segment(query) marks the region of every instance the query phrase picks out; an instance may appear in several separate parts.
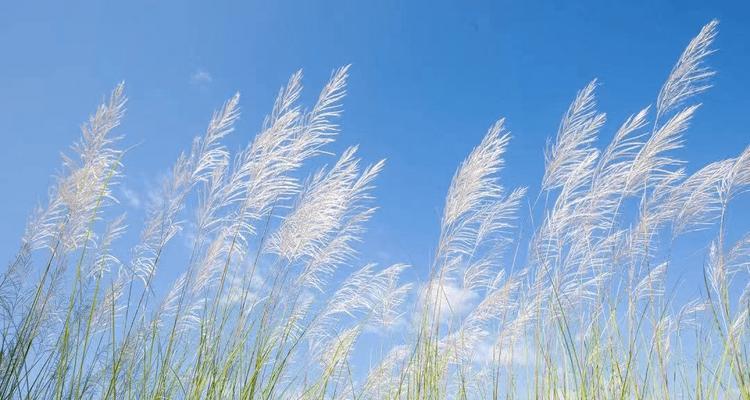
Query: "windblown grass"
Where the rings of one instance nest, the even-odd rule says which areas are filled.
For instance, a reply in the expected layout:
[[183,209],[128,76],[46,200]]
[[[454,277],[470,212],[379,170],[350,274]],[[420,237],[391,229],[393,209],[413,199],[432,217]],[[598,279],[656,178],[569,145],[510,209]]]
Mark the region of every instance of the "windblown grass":
[[[43,205],[31,216],[19,250],[0,280],[2,307],[2,346],[0,350],[0,398],[72,399],[255,398],[353,399],[534,398],[629,399],[633,398],[750,399],[748,340],[750,234],[730,242],[728,206],[750,186],[750,147],[734,158],[712,163],[689,176],[674,154],[699,107],[696,97],[709,88],[713,71],[706,65],[718,24],[712,20],[687,46],[657,96],[655,105],[635,113],[620,125],[611,142],[601,150],[594,145],[607,117],[596,109],[596,79],[578,92],[545,151],[545,172],[537,195],[527,198],[527,188],[506,189],[499,179],[511,138],[503,119],[496,122],[455,173],[446,198],[436,249],[423,284],[401,282],[406,265],[350,267],[357,262],[355,247],[375,209],[371,189],[384,161],[364,166],[353,147],[343,152],[337,161],[301,180],[310,160],[327,154],[326,146],[336,138],[349,67],[336,69],[310,109],[299,105],[302,75],[298,71],[281,90],[259,133],[244,149],[232,155],[222,143],[239,117],[239,94],[231,98],[213,115],[204,134],[176,160],[149,209],[137,244],[127,252],[121,251],[126,217],[116,215],[115,187],[122,176],[124,154],[114,133],[125,113],[124,87],[120,84],[90,118]],[[666,280],[677,266],[671,250],[684,234],[698,230],[713,237],[705,246],[702,296],[680,303]],[[363,333],[374,328],[404,341],[382,354],[379,362],[367,367],[353,355]],[[166,291],[158,280],[165,263],[181,273]],[[190,250],[167,255],[177,238],[189,244]]]

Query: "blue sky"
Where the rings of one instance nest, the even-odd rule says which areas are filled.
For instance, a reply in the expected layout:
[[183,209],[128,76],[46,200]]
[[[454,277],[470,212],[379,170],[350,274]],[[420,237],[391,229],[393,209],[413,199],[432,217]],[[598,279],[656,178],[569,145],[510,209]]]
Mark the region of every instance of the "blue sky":
[[126,158],[125,188],[141,195],[205,126],[213,110],[236,91],[242,92],[242,120],[228,143],[234,149],[251,140],[271,106],[276,91],[297,68],[304,68],[308,99],[313,97],[335,67],[353,63],[342,132],[333,150],[359,143],[365,160],[389,159],[375,191],[380,209],[363,244],[363,259],[426,266],[436,240],[443,198],[453,172],[495,119],[504,115],[513,134],[504,175],[506,186],[531,185],[533,195],[542,175],[544,142],[555,133],[560,117],[577,90],[595,77],[601,79],[600,108],[608,113],[610,123],[601,135],[607,139],[627,115],[654,101],[659,88],[683,48],[700,27],[714,17],[721,21],[716,53],[709,64],[719,71],[714,88],[702,97],[704,105],[686,137],[688,146],[680,154],[693,170],[713,160],[735,155],[750,143],[750,101],[746,93],[750,83],[750,6],[735,3],[683,2],[580,2],[570,6],[557,2],[405,2],[389,1],[257,2],[83,2],[36,3],[6,2],[0,6],[0,134],[3,140],[0,149],[0,250],[10,259],[30,209],[43,199],[52,174],[60,167],[59,153],[79,137],[79,125],[118,81],[125,80],[130,101],[123,128],[125,146],[136,145]]

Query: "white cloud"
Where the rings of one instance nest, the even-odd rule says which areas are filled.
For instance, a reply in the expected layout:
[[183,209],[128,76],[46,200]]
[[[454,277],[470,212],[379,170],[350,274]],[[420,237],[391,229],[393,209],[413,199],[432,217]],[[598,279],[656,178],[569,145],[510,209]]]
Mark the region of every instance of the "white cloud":
[[210,84],[213,80],[212,75],[208,72],[202,69],[198,69],[190,75],[190,84],[198,86],[204,86]]
[[441,300],[440,309],[447,311],[446,317],[454,316],[459,317],[465,316],[472,307],[477,297],[475,293],[467,289],[462,288],[457,285],[451,283],[447,283],[442,288],[443,290],[441,295],[439,295]]
[[407,318],[406,318],[404,313],[398,315],[391,321],[385,325],[381,323],[375,324],[367,324],[365,327],[365,332],[378,336],[386,338],[391,337],[392,334],[406,331],[409,327]]
[[520,340],[513,344],[513,348],[507,349],[500,354],[500,364],[509,367],[526,367],[531,365],[534,361],[534,351],[531,346],[534,346],[527,341],[529,340]]
[[140,196],[138,193],[123,185],[121,186],[121,190],[123,197],[126,201],[129,206],[133,208],[138,209],[141,207],[142,203]]
[[[439,323],[458,323],[475,305],[479,296],[470,290],[461,287],[452,281],[446,281],[440,286],[436,286],[432,288],[431,298],[436,299],[438,304],[434,306],[440,310]],[[427,288],[423,287],[420,291],[419,298],[420,305],[426,302]],[[420,317],[415,314],[415,318]]]
[[238,273],[234,274],[228,278],[224,294],[220,301],[224,306],[233,306],[238,305],[245,301],[248,306],[253,307],[260,300],[266,284],[266,279],[260,268],[253,267],[253,263],[249,261],[238,267],[239,267]]

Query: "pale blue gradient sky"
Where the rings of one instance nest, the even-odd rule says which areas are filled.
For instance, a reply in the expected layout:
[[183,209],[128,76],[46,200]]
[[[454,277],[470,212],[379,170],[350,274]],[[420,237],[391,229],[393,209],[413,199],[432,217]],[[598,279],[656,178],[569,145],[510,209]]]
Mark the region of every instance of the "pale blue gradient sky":
[[[610,123],[601,135],[607,139],[626,116],[653,102],[664,78],[688,41],[713,17],[721,21],[716,53],[709,64],[719,71],[712,90],[700,98],[705,103],[687,136],[687,148],[678,155],[689,161],[691,171],[708,162],[738,154],[750,141],[750,72],[750,7],[739,2],[577,2],[578,6],[554,2],[478,2],[322,1],[148,2],[130,1],[107,4],[7,2],[0,6],[0,222],[0,249],[8,260],[16,248],[27,214],[44,196],[51,174],[60,167],[60,155],[79,135],[78,126],[117,82],[125,79],[130,100],[124,127],[124,145],[138,145],[124,158],[127,177],[117,194],[124,199],[129,191],[144,199],[156,178],[206,125],[212,111],[239,89],[242,94],[242,120],[228,143],[236,149],[252,138],[270,108],[276,91],[297,68],[305,69],[306,98],[312,98],[334,68],[347,63],[353,64],[341,135],[333,150],[359,143],[365,160],[389,159],[375,191],[380,207],[362,246],[363,260],[411,263],[423,272],[436,241],[443,198],[454,170],[495,119],[504,115],[513,134],[503,178],[507,186],[530,185],[533,197],[542,175],[544,140],[555,133],[560,117],[577,90],[596,76],[600,81],[600,108],[608,113]],[[135,232],[142,211],[123,199]]]

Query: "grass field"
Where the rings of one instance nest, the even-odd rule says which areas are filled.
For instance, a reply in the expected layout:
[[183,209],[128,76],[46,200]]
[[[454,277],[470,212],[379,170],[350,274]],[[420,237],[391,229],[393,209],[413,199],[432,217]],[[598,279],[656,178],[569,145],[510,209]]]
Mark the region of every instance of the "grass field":
[[[122,83],[92,114],[49,191],[49,199],[32,213],[18,250],[0,279],[0,398],[69,399],[263,398],[346,399],[538,398],[543,399],[750,399],[748,338],[750,235],[730,234],[729,208],[744,201],[750,181],[750,148],[686,174],[685,164],[674,155],[699,108],[699,95],[710,88],[713,71],[707,66],[718,25],[713,20],[688,44],[652,104],[619,123],[612,142],[597,149],[597,136],[608,121],[596,105],[596,80],[578,91],[545,150],[545,171],[538,191],[503,187],[504,154],[514,146],[504,120],[497,121],[457,169],[445,199],[439,238],[428,266],[376,265],[361,261],[355,250],[378,204],[371,193],[385,162],[364,163],[350,147],[328,166],[311,173],[311,160],[329,156],[327,146],[336,138],[349,67],[336,69],[312,106],[301,105],[302,73],[295,73],[281,90],[258,135],[235,154],[221,143],[239,117],[239,95],[234,96],[213,114],[203,135],[174,162],[157,195],[153,196],[135,246],[128,246],[121,240],[129,225],[115,198],[126,154],[117,132],[127,103]],[[682,237],[697,232],[690,245],[698,249],[703,278],[701,296],[684,301],[668,277],[677,274],[672,248]],[[395,345],[380,352],[375,363],[355,355],[358,346],[373,346],[364,334],[380,331]],[[165,264],[181,273],[173,283],[159,280]],[[404,277],[406,268],[415,268],[423,279],[415,282]]]

